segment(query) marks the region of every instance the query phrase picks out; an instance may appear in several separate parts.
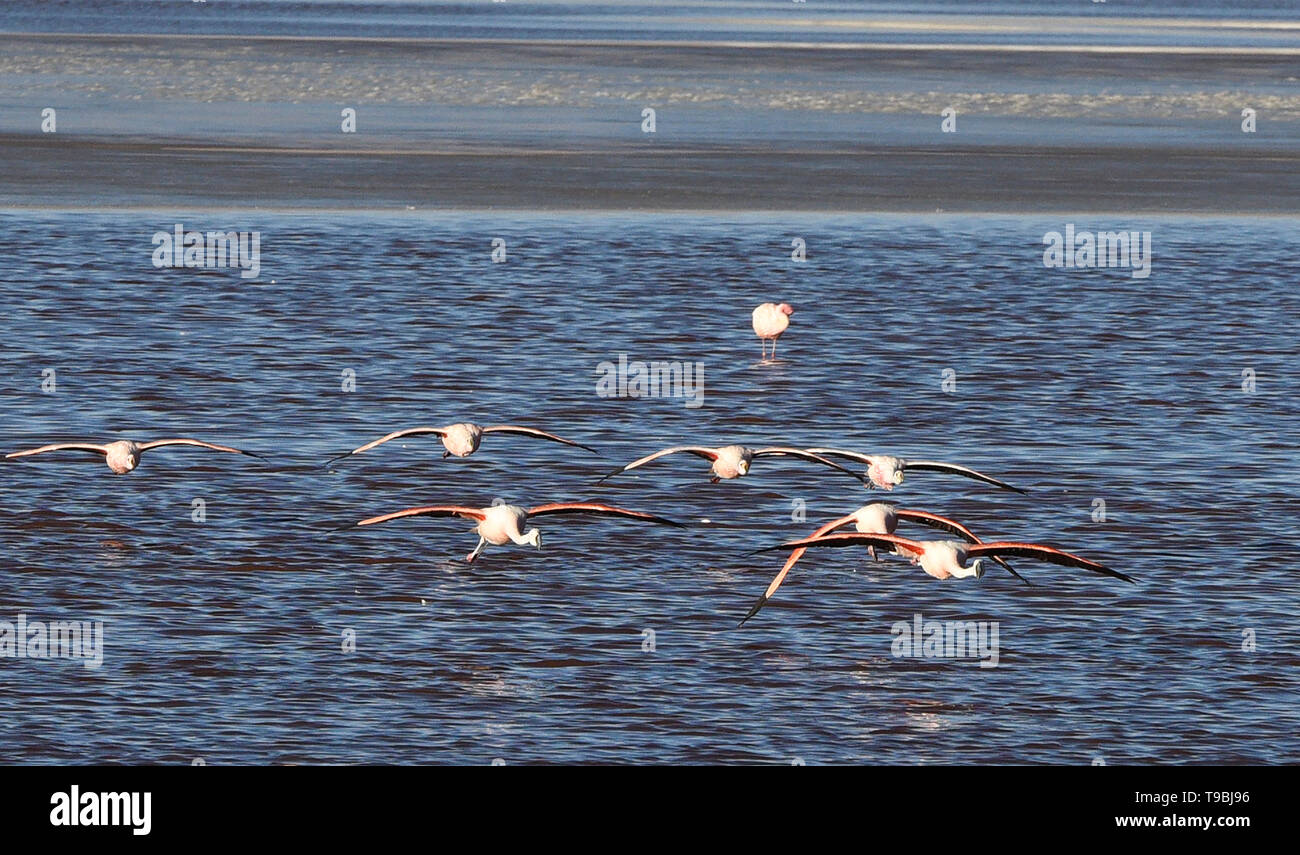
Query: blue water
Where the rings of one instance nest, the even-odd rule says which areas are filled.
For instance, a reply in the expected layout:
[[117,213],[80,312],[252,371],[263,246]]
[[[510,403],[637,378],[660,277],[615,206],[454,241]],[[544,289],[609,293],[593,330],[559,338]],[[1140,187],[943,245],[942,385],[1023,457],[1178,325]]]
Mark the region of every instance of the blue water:
[[[104,663],[0,659],[0,761],[189,763],[538,762],[977,763],[1219,763],[1300,761],[1296,708],[1300,579],[1294,571],[1297,465],[1295,219],[1075,219],[1078,229],[1151,229],[1156,255],[1149,280],[1120,271],[1050,271],[1041,266],[1042,236],[1064,218],[435,215],[134,213],[1,213],[0,443],[6,451],[57,440],[191,435],[264,453],[268,462],[192,449],[155,450],[127,477],[77,455],[0,465],[0,620],[104,620]],[[936,581],[903,563],[840,550],[807,556],[772,602],[741,630],[735,626],[783,560],[751,551],[802,534],[872,497],[852,480],[802,464],[762,459],[748,478],[711,486],[701,460],[670,458],[596,488],[605,471],[664,445],[685,442],[822,444],[972,465],[1032,490],[1027,497],[940,475],[914,473],[891,498],[963,520],[981,535],[1052,542],[1134,575],[1137,585],[1021,560],[1030,589],[996,569],[979,580]],[[422,517],[349,533],[337,526],[418,503],[490,504],[496,498],[527,504],[592,497],[691,523],[685,530],[556,517],[540,520],[545,548],[495,548],[471,568],[459,559],[476,543],[467,523]],[[397,427],[462,420],[532,424],[598,447],[604,456],[526,439],[493,437],[469,460],[442,461],[436,440],[395,443],[324,469],[325,459]],[[179,221],[196,228],[261,230],[262,275],[152,268],[150,235]],[[983,670],[972,660],[894,658],[890,627],[919,613],[929,619],[999,622],[1000,666]],[[598,397],[597,365],[619,357],[702,362],[705,404]],[[760,365],[748,314],[763,300],[787,300],[797,309],[775,365]],[[790,261],[792,237],[806,239],[808,262]],[[507,262],[491,263],[492,238],[506,239]],[[56,392],[41,392],[45,369],[55,369]],[[207,521],[192,522],[192,500],[202,498]]]

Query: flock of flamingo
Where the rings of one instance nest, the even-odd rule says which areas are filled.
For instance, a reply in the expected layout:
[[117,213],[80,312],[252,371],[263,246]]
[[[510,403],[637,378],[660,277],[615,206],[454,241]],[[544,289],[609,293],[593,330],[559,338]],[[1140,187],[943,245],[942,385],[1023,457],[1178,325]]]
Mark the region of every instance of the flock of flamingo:
[[[925,511],[899,508],[893,502],[873,502],[817,528],[811,535],[758,551],[790,550],[786,562],[739,624],[752,619],[777,591],[808,548],[866,547],[872,560],[880,561],[877,550],[906,559],[936,579],[983,577],[985,559],[997,564],[1026,584],[1030,584],[1005,560],[1005,556],[1026,558],[1085,570],[1133,583],[1132,577],[1080,556],[1047,545],[1015,541],[983,541],[961,522]],[[907,460],[894,456],[825,448],[768,447],[753,449],[740,445],[719,446],[676,446],[660,450],[620,467],[599,480],[597,484],[665,457],[685,452],[710,462],[711,483],[747,476],[755,459],[766,457],[788,457],[831,468],[872,488],[892,490],[903,483],[906,471],[951,473],[1024,495],[1024,490],[969,468],[943,462]],[[683,524],[659,516],[596,502],[556,502],[528,508],[505,504],[483,507],[440,505],[413,507],[364,519],[344,528],[365,527],[414,516],[460,517],[474,522],[479,543],[465,558],[473,563],[489,545],[515,544],[541,548],[541,532],[535,527],[525,530],[529,519],[553,515],[596,515],[677,527]],[[395,431],[328,460],[326,465],[407,436],[438,436],[444,448],[443,457],[467,457],[477,452],[484,437],[490,434],[516,435],[546,440],[597,453],[593,448],[542,430],[514,425],[480,426],[469,422],[436,427],[416,427]],[[137,468],[145,451],[172,446],[190,446],[266,459],[252,452],[190,438],[173,438],[141,442],[122,440],[101,444],[82,442],[55,443],[4,455],[9,460],[60,451],[78,451],[101,455],[113,474],[125,474]],[[753,328],[763,345],[762,362],[775,361],[776,341],[788,328],[793,310],[789,304],[766,303],[753,310]],[[930,527],[961,539],[917,540],[894,534],[900,522]],[[836,462],[835,458],[867,467],[862,475]]]

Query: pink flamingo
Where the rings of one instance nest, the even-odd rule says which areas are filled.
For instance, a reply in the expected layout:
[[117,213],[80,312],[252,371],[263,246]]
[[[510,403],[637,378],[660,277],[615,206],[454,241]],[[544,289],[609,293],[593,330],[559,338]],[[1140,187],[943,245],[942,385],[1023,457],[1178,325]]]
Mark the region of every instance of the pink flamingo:
[[476,548],[466,556],[466,561],[473,562],[490,545],[502,545],[513,542],[518,545],[530,545],[541,549],[541,532],[535,527],[525,532],[524,527],[530,517],[561,514],[587,514],[613,516],[677,527],[684,527],[679,523],[654,515],[591,502],[569,502],[539,505],[530,509],[504,504],[478,508],[464,506],[440,505],[411,508],[366,519],[356,523],[356,527],[367,526],[416,515],[457,516],[476,521],[475,531],[480,537]]
[[941,472],[960,475],[1025,495],[1027,491],[966,467],[933,461],[915,461],[887,455],[870,455],[841,450],[824,448],[811,448],[809,452],[824,456],[852,460],[867,465],[866,475],[873,485],[887,491],[904,482],[904,472],[909,470]]
[[484,435],[493,433],[512,434],[548,440],[598,453],[593,448],[537,429],[513,425],[499,425],[484,427],[471,423],[458,423],[442,427],[415,427],[393,432],[353,450],[330,459],[327,464],[351,455],[359,454],[393,440],[407,436],[435,434],[439,436],[445,449],[443,459],[454,456],[463,458],[469,456],[478,450]]
[[263,459],[260,455],[247,451],[188,438],[176,438],[150,441],[142,443],[128,440],[121,440],[103,444],[77,443],[56,443],[29,450],[9,453],[5,455],[6,459],[19,458],[62,450],[76,450],[96,453],[104,456],[107,465],[114,474],[124,474],[133,470],[138,466],[143,452],[160,447],[181,445],[195,446],[227,453],[235,453]]
[[731,445],[723,447],[681,446],[664,449],[634,461],[601,478],[599,483],[624,472],[637,468],[662,457],[677,453],[688,453],[711,461],[712,483],[717,483],[721,480],[746,476],[750,470],[751,461],[759,457],[774,456],[788,456],[821,464],[842,472],[862,482],[863,478],[850,470],[814,453],[791,447],[768,447],[755,450],[739,445]]
[[752,317],[752,323],[754,331],[761,340],[763,349],[762,361],[769,361],[767,355],[767,341],[772,341],[772,350],[771,361],[775,361],[775,357],[777,340],[789,326],[790,322],[789,316],[793,314],[793,309],[788,303],[764,303],[753,310]]
[[956,541],[916,541],[888,534],[828,534],[788,542],[762,551],[819,547],[846,547],[864,545],[890,550],[910,559],[912,564],[918,565],[929,575],[937,579],[983,577],[983,559],[1009,555],[1026,557],[1049,563],[1080,568],[1133,583],[1135,579],[1098,563],[1047,545],[1007,541],[987,542],[974,544]]
[[[956,534],[972,544],[983,543],[971,530],[957,521],[924,511],[900,509],[891,504],[878,502],[865,505],[850,514],[831,521],[818,528],[810,537],[819,538],[853,523],[857,532],[865,534],[894,534],[900,519],[912,521]],[[777,591],[790,571],[807,550],[805,546],[793,550],[785,564],[756,603],[740,622],[741,626],[755,615]],[[1002,566],[1027,585],[1031,584],[1001,558],[993,555],[992,560]],[[871,558],[878,560],[874,545],[868,545]]]

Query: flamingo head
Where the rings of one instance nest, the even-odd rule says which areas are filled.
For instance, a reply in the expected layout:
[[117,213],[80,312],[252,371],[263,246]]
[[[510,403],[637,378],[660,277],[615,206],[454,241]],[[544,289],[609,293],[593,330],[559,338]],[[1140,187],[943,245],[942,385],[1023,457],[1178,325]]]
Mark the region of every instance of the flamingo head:
[[984,572],[983,565],[985,559],[978,558],[970,562],[965,569],[967,571],[966,576],[968,578],[972,576],[977,579],[983,578]]
[[903,470],[899,469],[894,471],[891,479],[893,486],[898,486],[902,484],[904,480],[904,474]]
[[794,310],[790,304],[786,303],[782,303],[777,306],[777,310],[782,313],[788,316],[793,314]]
[[540,550],[542,543],[542,538],[540,530],[536,528],[532,528],[525,536],[524,543],[531,545]]

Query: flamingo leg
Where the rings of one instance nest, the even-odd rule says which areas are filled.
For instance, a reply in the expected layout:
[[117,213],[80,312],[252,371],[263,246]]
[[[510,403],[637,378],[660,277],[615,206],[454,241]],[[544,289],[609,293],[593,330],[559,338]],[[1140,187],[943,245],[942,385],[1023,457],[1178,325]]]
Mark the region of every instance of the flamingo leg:
[[473,551],[466,556],[466,561],[469,563],[473,563],[483,552],[487,546],[487,542],[484,538],[480,537],[479,543]]

